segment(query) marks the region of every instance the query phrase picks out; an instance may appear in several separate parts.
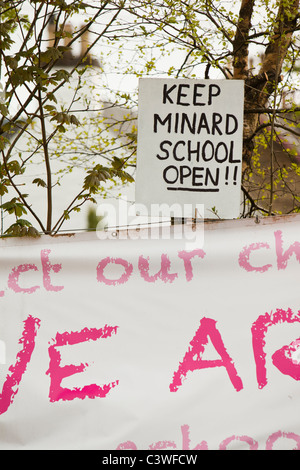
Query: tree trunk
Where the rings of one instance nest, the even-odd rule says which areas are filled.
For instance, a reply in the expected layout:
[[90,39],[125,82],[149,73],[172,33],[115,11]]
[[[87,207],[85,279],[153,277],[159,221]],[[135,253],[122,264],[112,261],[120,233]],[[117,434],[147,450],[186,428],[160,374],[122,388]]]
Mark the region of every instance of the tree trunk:
[[244,120],[243,153],[243,163],[245,168],[250,164],[254,144],[253,138],[259,123],[259,113],[257,109],[261,109],[266,107],[269,99],[281,78],[280,77],[282,66],[284,60],[291,42],[292,36],[295,30],[299,11],[299,0],[281,0],[273,30],[270,34],[269,42],[265,50],[260,71],[256,76],[252,76],[248,68],[248,47],[249,33],[251,26],[251,19],[253,11],[254,0],[242,0],[239,16],[239,21],[233,45],[233,78],[245,80],[245,100],[244,107],[245,111]]

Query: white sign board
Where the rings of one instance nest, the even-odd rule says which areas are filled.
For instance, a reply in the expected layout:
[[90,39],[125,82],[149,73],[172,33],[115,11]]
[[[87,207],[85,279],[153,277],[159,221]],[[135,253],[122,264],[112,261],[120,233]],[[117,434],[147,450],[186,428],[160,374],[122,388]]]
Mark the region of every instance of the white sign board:
[[196,204],[204,204],[205,218],[214,218],[216,213],[220,218],[231,219],[239,216],[240,208],[240,189],[242,150],[244,84],[239,80],[144,79],[140,79],[139,90],[138,136],[136,188],[136,202],[141,213],[144,205],[148,216],[152,205],[164,204],[170,206],[176,204],[180,211],[174,216],[183,216],[182,210],[183,204],[190,207],[189,217],[193,217]]

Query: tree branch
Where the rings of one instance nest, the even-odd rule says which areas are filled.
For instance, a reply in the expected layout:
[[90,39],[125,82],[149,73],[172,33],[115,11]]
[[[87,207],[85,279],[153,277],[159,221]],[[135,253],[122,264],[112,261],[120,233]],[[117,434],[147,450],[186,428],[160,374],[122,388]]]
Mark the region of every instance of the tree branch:
[[236,79],[243,79],[247,78],[248,74],[248,39],[249,33],[251,26],[251,20],[253,12],[254,2],[256,0],[242,0],[235,37],[233,43],[233,71],[234,69],[233,78]]

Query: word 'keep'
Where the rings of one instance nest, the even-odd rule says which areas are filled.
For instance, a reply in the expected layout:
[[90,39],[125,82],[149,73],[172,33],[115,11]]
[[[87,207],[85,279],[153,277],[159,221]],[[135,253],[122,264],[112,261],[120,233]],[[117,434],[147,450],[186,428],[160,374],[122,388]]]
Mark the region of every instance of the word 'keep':
[[183,106],[200,106],[211,105],[213,98],[219,96],[221,92],[221,90],[219,86],[215,84],[209,84],[209,85],[197,83],[191,86],[190,84],[183,83],[179,85],[175,84],[169,87],[168,84],[164,84],[163,89],[163,104],[175,104]]

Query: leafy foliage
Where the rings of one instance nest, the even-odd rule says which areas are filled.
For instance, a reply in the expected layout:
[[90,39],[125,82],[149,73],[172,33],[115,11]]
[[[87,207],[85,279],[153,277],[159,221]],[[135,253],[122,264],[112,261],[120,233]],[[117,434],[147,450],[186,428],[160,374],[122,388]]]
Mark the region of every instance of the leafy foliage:
[[[299,0],[233,0],[229,3],[222,0],[101,0],[97,1],[35,0],[0,0],[1,19],[0,32],[1,76],[6,94],[0,93],[0,193],[4,213],[13,221],[6,232],[11,235],[27,235],[33,232],[30,219],[40,232],[55,234],[74,212],[80,211],[83,204],[96,201],[97,195],[105,195],[111,186],[132,183],[136,161],[137,127],[136,117],[138,101],[137,84],[140,76],[241,79],[245,82],[243,163],[244,217],[260,214],[300,211],[299,182],[299,107],[295,97],[299,86],[294,71],[299,70]],[[78,169],[86,170],[82,185],[69,194],[62,213],[54,217],[55,191],[67,176]],[[39,216],[31,188],[23,190],[29,180],[44,202],[44,216]],[[77,44],[87,46],[74,56]],[[92,55],[93,50],[97,51],[97,61]],[[93,32],[87,41],[87,31]]]
[[[23,219],[24,214],[30,216],[41,232],[52,234],[57,232],[69,217],[71,212],[79,211],[84,202],[95,200],[91,197],[98,192],[101,185],[108,180],[118,178],[121,183],[132,181],[132,177],[125,171],[125,160],[117,169],[114,161],[106,167],[99,164],[91,168],[91,163],[87,162],[87,174],[80,188],[75,189],[62,213],[57,220],[53,222],[54,188],[61,183],[61,171],[54,167],[55,159],[61,162],[64,173],[63,150],[61,154],[56,144],[68,130],[81,127],[80,113],[84,114],[88,112],[88,103],[81,98],[81,91],[84,74],[90,75],[91,50],[99,42],[115,33],[116,21],[123,8],[122,2],[94,1],[87,3],[80,0],[72,1],[51,0],[43,1],[12,0],[0,3],[1,20],[0,27],[1,71],[5,92],[0,101],[0,150],[1,158],[0,177],[0,196],[4,198],[1,207],[8,220],[12,215],[16,220],[8,229],[6,233],[13,235],[28,235],[33,232],[30,220]],[[30,180],[35,187],[45,189],[39,199],[45,199],[45,219],[39,216],[32,199],[32,191],[29,187],[28,195],[24,195],[20,188],[26,186]],[[88,44],[86,36],[97,20],[105,25],[96,28]],[[74,56],[73,49],[77,42],[82,52]],[[71,32],[68,28],[70,23],[78,24],[78,17],[81,21],[80,26],[75,26]],[[34,177],[33,165],[37,165],[38,175]],[[66,101],[60,98],[65,95]],[[71,110],[78,107],[76,111]]]

